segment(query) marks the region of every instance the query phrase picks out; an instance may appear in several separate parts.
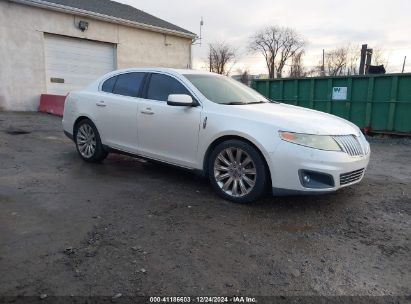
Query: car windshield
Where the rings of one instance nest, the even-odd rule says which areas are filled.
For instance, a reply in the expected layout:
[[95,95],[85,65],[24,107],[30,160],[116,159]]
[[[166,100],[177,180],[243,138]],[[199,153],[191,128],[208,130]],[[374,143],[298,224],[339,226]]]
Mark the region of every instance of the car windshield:
[[209,100],[219,104],[233,105],[237,105],[261,103],[265,103],[269,102],[266,98],[252,89],[241,83],[228,77],[216,75],[198,74],[185,74],[184,76]]

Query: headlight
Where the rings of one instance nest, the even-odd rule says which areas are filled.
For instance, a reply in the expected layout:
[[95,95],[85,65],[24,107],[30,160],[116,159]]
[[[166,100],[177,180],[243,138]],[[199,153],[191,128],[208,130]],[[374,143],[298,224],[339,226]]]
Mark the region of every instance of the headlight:
[[298,133],[279,131],[279,135],[282,140],[296,144],[316,149],[331,151],[341,151],[340,147],[335,140],[331,136],[323,135],[315,135]]

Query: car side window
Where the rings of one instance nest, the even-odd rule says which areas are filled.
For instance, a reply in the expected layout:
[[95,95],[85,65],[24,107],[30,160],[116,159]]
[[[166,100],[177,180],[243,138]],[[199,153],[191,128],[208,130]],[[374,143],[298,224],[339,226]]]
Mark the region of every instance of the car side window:
[[116,94],[126,96],[134,97],[138,97],[139,92],[144,80],[145,73],[139,73],[135,72],[133,73],[129,73],[121,74],[117,76],[118,78],[114,86],[113,93]]
[[148,87],[147,92],[147,99],[162,101],[167,101],[170,94],[184,94],[192,96],[190,92],[177,80],[169,76],[161,74],[152,74]]
[[105,81],[102,86],[102,91],[109,93],[112,93],[113,91],[113,89],[117,79],[117,76],[114,76]]

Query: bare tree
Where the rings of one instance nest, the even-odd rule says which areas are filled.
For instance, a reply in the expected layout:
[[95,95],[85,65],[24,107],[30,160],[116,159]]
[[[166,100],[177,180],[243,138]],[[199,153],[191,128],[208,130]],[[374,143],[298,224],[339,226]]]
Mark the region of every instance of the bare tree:
[[357,75],[359,72],[358,67],[358,63],[360,55],[360,47],[356,46],[349,45],[345,47],[340,47],[327,52],[326,51],[325,58],[325,70],[326,74],[330,76],[351,75]]
[[283,69],[287,61],[297,52],[303,49],[305,42],[293,29],[285,27],[273,26],[269,26],[259,31],[253,36],[251,37],[249,47],[250,51],[262,53],[265,59],[270,78],[274,78],[276,72],[278,79],[282,76]]
[[373,51],[373,55],[372,59],[373,65],[384,65],[385,68],[387,68],[388,64],[388,57],[384,52],[384,51],[379,48],[374,48]]
[[287,61],[294,56],[298,52],[300,52],[300,60],[302,54],[303,48],[306,42],[298,35],[296,31],[290,28],[283,28],[283,46],[280,50],[280,56],[276,72],[277,72],[277,77],[280,78],[282,77],[282,72]]
[[345,48],[341,47],[326,53],[325,58],[325,67],[327,72],[329,76],[335,76],[344,75],[345,73],[346,68],[347,64],[347,48]]
[[224,42],[215,42],[210,44],[209,45],[208,64],[208,68],[210,72],[214,72],[219,74],[228,75],[231,69],[235,63],[236,55],[236,50]]
[[313,77],[324,76],[324,74],[322,72],[322,62],[321,64],[314,66],[310,68],[305,72],[305,76],[308,77]]
[[358,75],[359,73],[359,68],[360,51],[360,47],[358,46],[353,46],[349,45],[347,48],[347,60],[346,75]]
[[291,61],[290,72],[289,76],[292,77],[304,77],[308,74],[305,71],[304,65],[303,64],[303,60],[304,50],[302,50],[297,52],[292,56]]

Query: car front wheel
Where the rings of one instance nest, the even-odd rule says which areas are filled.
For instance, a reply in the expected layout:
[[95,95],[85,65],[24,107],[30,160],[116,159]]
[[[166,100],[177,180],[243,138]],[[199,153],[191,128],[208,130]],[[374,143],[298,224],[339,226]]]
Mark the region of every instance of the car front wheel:
[[83,119],[76,125],[75,132],[74,136],[77,150],[79,154],[85,161],[90,162],[99,162],[103,160],[107,157],[108,153],[104,149],[97,129],[91,120],[87,119]]
[[228,200],[238,203],[245,203],[254,201],[261,197],[264,193],[267,180],[267,170],[263,159],[260,153],[252,146],[244,141],[236,140],[228,140],[216,146],[210,156],[208,168],[209,177],[212,185],[219,195]]

